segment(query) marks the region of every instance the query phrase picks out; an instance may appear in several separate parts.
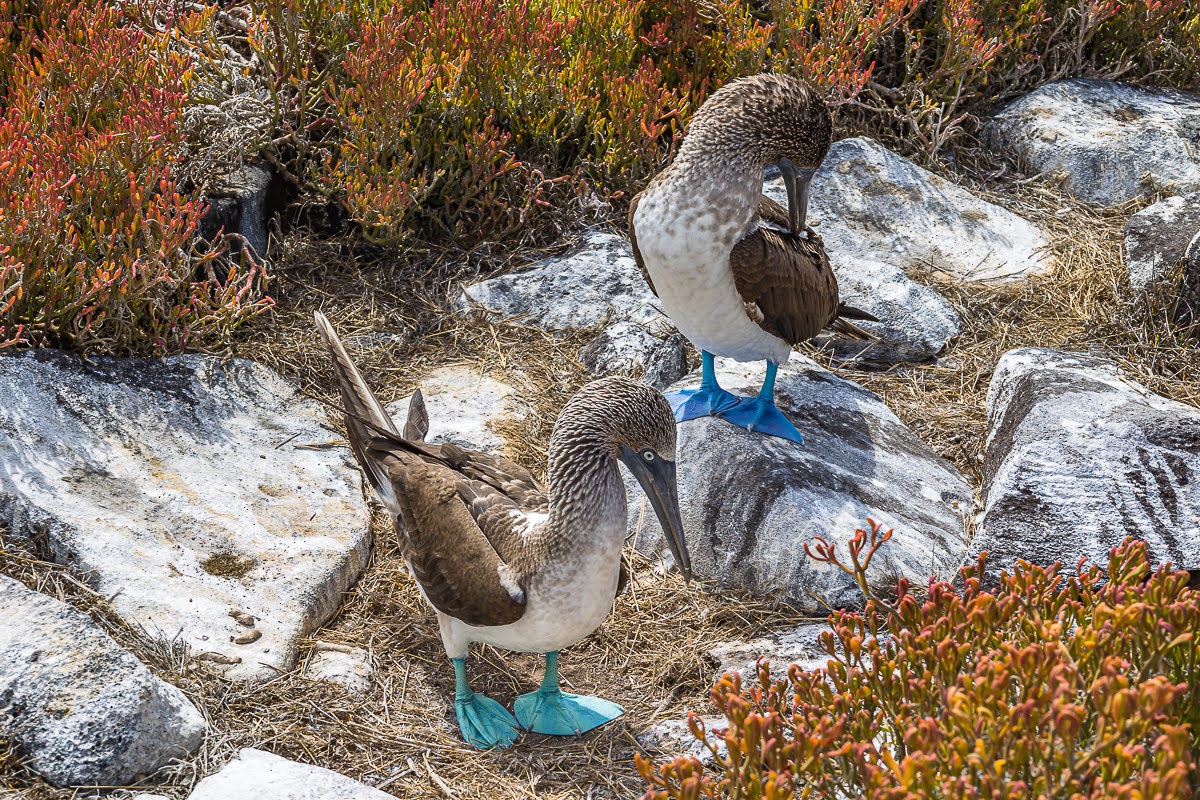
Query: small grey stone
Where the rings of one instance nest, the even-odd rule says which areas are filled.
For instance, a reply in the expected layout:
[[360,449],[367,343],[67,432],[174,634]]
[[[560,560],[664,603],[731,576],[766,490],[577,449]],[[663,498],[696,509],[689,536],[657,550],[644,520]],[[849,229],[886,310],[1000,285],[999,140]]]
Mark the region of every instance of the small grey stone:
[[[951,578],[967,554],[965,519],[973,507],[973,493],[961,475],[939,458],[872,393],[795,354],[778,373],[776,401],[805,437],[803,444],[749,432],[711,416],[680,423],[677,451],[679,499],[693,566],[699,576],[757,593],[779,593],[805,611],[861,606],[862,596],[848,575],[809,559],[802,547],[818,535],[841,544],[840,553],[846,555],[845,543],[870,517],[896,532],[871,564],[871,579],[886,583],[901,575],[920,583],[935,575]],[[630,525],[641,551],[658,555],[664,551],[663,533],[652,511],[645,509],[641,490],[629,480]],[[717,377],[723,387],[742,396],[758,392],[765,368],[718,359]],[[700,375],[694,373],[672,389],[697,387]]]
[[[96,590],[111,598],[115,611],[132,624],[168,639],[177,637],[195,653],[227,667],[227,679],[266,679],[292,667],[299,638],[327,619],[366,564],[370,546],[369,513],[362,496],[360,474],[345,448],[297,448],[298,444],[324,443],[335,437],[322,406],[306,400],[276,372],[253,362],[192,355],[154,359],[82,358],[50,349],[0,357],[0,496],[0,516],[15,536],[40,544],[48,557],[92,574]],[[246,633],[229,609],[253,615],[263,636],[249,645],[230,641]]]
[[267,221],[264,214],[267,195],[272,179],[272,172],[268,167],[257,165],[244,165],[215,183],[208,191],[208,197],[211,208],[210,215],[216,214],[217,218],[206,223],[211,227],[224,227],[226,231],[239,233],[253,250],[255,257],[261,260],[266,257],[268,244]]
[[1111,206],[1144,194],[1152,185],[1171,185],[1181,192],[1200,190],[1200,100],[1200,95],[1097,80],[1073,79],[1047,84],[1009,104],[984,127],[986,142],[1023,160],[1037,173],[1065,172],[1068,191],[1087,201]]
[[318,642],[315,646],[304,671],[304,677],[314,680],[336,683],[356,692],[366,692],[369,688],[372,671],[367,651],[357,648],[335,647]]
[[205,778],[196,785],[188,800],[395,800],[390,795],[328,769],[295,762],[270,753],[250,748],[243,748],[237,757],[225,765],[220,771]]
[[[692,756],[706,766],[714,762],[713,754],[705,744],[695,738],[690,731],[686,720],[666,720],[656,724],[636,737],[637,742],[643,747],[671,757]],[[721,738],[713,733],[728,726],[728,720],[722,716],[705,716],[700,718],[704,725],[709,741],[719,741],[718,752],[723,756],[727,754],[727,746]]]
[[987,399],[989,427],[985,466],[984,505],[972,551],[988,550],[990,565],[1006,570],[1018,557],[1045,566],[1061,560],[1066,571],[1073,571],[1079,558],[1105,564],[1110,550],[1128,536],[1146,540],[1157,561],[1170,560],[1185,570],[1200,567],[1200,424],[1200,410],[1162,397],[1123,377],[1114,363],[1093,356],[1036,348],[1023,348],[1005,353],[994,371]]
[[121,648],[86,615],[64,603],[31,590],[15,580],[0,575],[0,695],[0,737],[11,740],[29,756],[31,767],[55,785],[124,785],[163,766],[169,759],[186,757],[198,747],[205,731],[204,718],[177,688],[157,678],[131,654]]
[[650,355],[649,362],[643,377],[643,382],[662,391],[688,374],[687,341],[683,334],[673,333],[661,342],[655,351]]
[[825,667],[830,657],[820,645],[819,638],[822,633],[830,631],[830,625],[824,621],[813,621],[788,630],[775,632],[752,640],[724,642],[710,649],[709,655],[718,665],[716,677],[728,672],[741,672],[744,677],[754,681],[758,659],[764,659],[770,662],[772,677],[783,677],[792,663],[810,672]]
[[1142,292],[1155,286],[1178,266],[1193,239],[1200,233],[1200,192],[1187,195],[1167,198],[1144,209],[1131,217],[1127,223],[1125,236],[1126,264],[1131,286],[1137,292]]
[[880,322],[850,321],[879,340],[866,342],[826,335],[818,339],[818,345],[830,351],[840,360],[868,367],[885,367],[896,363],[930,361],[944,350],[949,341],[961,332],[961,321],[953,306],[934,290],[909,278],[899,268],[864,258],[857,260],[853,269],[840,270],[839,287],[842,302],[873,314]]
[[632,322],[621,321],[607,327],[590,343],[580,351],[579,360],[595,375],[624,374],[642,378],[646,383],[660,389],[679,379],[687,373],[686,340],[676,332],[664,338],[652,333],[643,326]]

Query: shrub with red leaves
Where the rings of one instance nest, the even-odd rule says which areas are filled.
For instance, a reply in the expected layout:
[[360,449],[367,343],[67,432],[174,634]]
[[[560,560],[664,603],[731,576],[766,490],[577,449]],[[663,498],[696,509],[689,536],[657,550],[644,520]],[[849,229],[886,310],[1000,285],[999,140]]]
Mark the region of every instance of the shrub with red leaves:
[[265,276],[255,264],[219,283],[212,271],[220,250],[201,255],[192,249],[196,224],[205,209],[199,200],[181,194],[171,174],[186,150],[178,124],[186,96],[189,62],[169,47],[169,38],[145,31],[115,7],[66,0],[52,0],[19,14],[9,5],[0,6],[0,25],[7,28],[0,136],[0,346],[22,343],[87,349],[164,352],[219,339],[236,324],[270,305],[257,292]]
[[793,665],[785,678],[771,676],[768,663],[760,663],[756,680],[744,685],[739,675],[723,675],[711,697],[729,723],[722,736],[706,730],[694,714],[689,728],[712,752],[716,768],[707,771],[695,758],[681,758],[656,766],[638,756],[638,770],[649,784],[646,799],[861,797],[891,800],[941,798],[1193,798],[1198,788],[1197,754],[1200,750],[1200,591],[1187,587],[1188,574],[1164,567],[1151,571],[1145,542],[1128,541],[1111,552],[1107,570],[1080,563],[1078,575],[1065,578],[1057,568],[1018,563],[1011,574],[1002,571],[993,590],[984,590],[985,558],[961,573],[962,589],[935,580],[921,599],[901,580],[895,600],[882,597],[866,584],[866,564],[890,536],[873,524],[869,534],[860,529],[850,543],[851,564],[842,564],[832,545],[818,540],[811,554],[852,574],[869,599],[863,613],[836,612],[821,642],[830,659],[826,668],[808,672]]

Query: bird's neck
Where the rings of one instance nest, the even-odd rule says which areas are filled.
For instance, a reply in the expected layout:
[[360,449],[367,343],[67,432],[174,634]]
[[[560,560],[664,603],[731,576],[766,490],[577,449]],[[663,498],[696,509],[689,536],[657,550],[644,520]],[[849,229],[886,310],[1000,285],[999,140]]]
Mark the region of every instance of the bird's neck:
[[627,509],[625,490],[618,468],[606,445],[601,442],[584,437],[566,442],[556,436],[552,441],[547,479],[549,486],[549,518],[545,527],[549,535],[562,537],[562,541],[550,544],[558,548],[595,549],[611,550],[614,538],[618,543],[623,541],[626,527]]

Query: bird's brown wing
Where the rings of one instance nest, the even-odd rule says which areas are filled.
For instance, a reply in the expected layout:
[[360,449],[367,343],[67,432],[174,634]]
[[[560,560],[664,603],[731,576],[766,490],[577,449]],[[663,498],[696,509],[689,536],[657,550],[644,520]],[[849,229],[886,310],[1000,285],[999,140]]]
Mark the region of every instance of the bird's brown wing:
[[[346,413],[347,437],[354,455],[394,520],[402,553],[433,607],[472,625],[491,626],[508,624],[522,617],[525,606],[520,529],[524,520],[524,510],[546,505],[544,492],[529,472],[501,459],[455,447],[410,440],[401,435],[356,368],[329,322],[318,312],[316,322],[331,356]],[[423,435],[427,426],[422,403],[405,424],[410,433]],[[509,484],[524,506],[502,491]]]
[[820,237],[810,230],[804,239],[788,234],[788,210],[765,196],[760,201],[759,214],[764,223],[734,246],[730,256],[730,264],[738,292],[746,306],[748,315],[764,330],[793,345],[813,337],[833,321],[838,305],[838,287]]
[[[522,575],[508,565],[485,533],[475,510],[464,499],[460,487],[462,476],[445,466],[410,457],[392,459],[389,464],[389,475],[394,485],[400,511],[401,549],[425,595],[436,609],[471,625],[494,626],[509,624],[522,618],[526,603]],[[502,514],[505,503],[487,505]]]
[[630,207],[628,218],[628,222],[629,236],[633,254],[635,261],[652,293],[657,297],[657,292],[642,258],[637,242],[635,229],[634,218],[641,196],[640,192],[633,200]]

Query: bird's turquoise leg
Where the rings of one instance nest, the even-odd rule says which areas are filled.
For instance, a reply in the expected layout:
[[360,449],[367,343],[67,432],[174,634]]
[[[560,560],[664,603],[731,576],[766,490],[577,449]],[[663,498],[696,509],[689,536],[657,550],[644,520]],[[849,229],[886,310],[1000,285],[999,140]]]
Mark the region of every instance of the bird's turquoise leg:
[[472,690],[467,679],[465,667],[465,658],[452,659],[456,678],[455,709],[463,739],[473,746],[483,749],[509,747],[518,736],[517,720],[498,702]]
[[777,408],[773,399],[777,368],[776,364],[768,362],[766,377],[757,397],[741,399],[736,407],[721,412],[719,416],[733,424],[753,432],[775,436],[802,444],[803,438],[797,429]]
[[621,706],[597,697],[564,693],[559,688],[557,661],[557,652],[546,653],[546,672],[541,686],[537,691],[519,696],[515,703],[514,709],[521,726],[527,730],[543,734],[564,735],[579,734],[593,729],[622,715],[625,711]]
[[742,398],[732,394],[720,387],[716,381],[714,355],[702,350],[702,379],[700,388],[669,393],[666,396],[672,407],[676,421],[681,422],[705,416],[716,415],[725,410],[735,407]]

